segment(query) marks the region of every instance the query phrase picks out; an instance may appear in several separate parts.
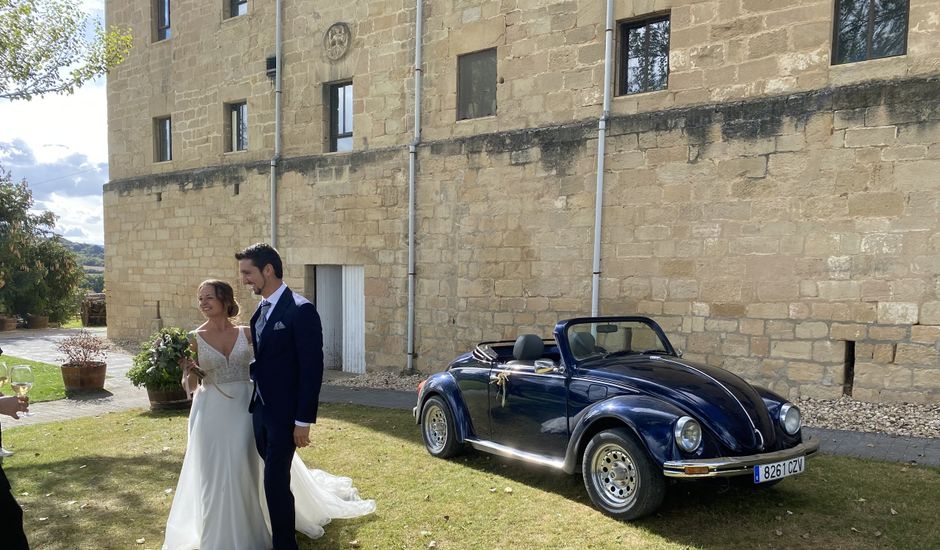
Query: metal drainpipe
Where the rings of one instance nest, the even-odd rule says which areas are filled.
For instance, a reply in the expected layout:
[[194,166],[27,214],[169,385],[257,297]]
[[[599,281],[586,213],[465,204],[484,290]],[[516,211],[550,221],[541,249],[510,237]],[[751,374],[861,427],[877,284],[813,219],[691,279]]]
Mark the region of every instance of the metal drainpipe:
[[274,155],[270,162],[270,196],[271,246],[277,248],[277,166],[281,156],[281,101],[282,91],[281,87],[282,77],[282,0],[276,0],[275,59],[275,141]]
[[603,111],[599,120],[596,185],[592,279],[591,316],[598,316],[601,254],[601,237],[604,179],[606,138],[607,126],[610,114],[612,67],[614,23],[613,8],[613,0],[607,0],[607,8],[605,42],[604,81]]
[[416,0],[416,7],[414,81],[415,91],[414,120],[414,134],[413,141],[409,144],[408,209],[408,298],[407,316],[407,373],[415,373],[414,359],[415,355],[414,345],[415,285],[415,189],[417,150],[421,137],[421,109],[423,72],[422,67],[423,17],[423,5],[422,0]]

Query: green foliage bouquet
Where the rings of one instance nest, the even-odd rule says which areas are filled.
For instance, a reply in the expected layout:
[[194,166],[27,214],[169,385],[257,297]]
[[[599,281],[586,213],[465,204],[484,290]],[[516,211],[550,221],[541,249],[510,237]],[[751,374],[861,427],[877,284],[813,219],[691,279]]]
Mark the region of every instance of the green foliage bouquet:
[[127,376],[135,386],[139,387],[143,386],[152,390],[170,390],[180,387],[183,372],[180,363],[181,358],[193,358],[187,333],[179,328],[169,327],[160,330],[153,334],[148,342],[143,345],[140,352],[133,358],[133,367],[128,371]]

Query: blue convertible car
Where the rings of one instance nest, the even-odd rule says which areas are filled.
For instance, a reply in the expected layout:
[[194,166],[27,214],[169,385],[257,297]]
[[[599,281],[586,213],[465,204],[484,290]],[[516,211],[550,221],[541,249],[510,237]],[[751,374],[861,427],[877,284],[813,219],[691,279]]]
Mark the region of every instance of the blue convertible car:
[[619,519],[631,520],[653,512],[663,500],[667,478],[692,479],[720,476],[749,476],[755,484],[768,485],[805,470],[805,459],[819,449],[818,439],[802,440],[800,410],[773,392],[753,386],[726,370],[682,360],[657,323],[647,317],[598,317],[570,319],[556,324],[553,342],[528,333],[511,342],[485,342],[453,361],[446,371],[434,374],[419,386],[415,415],[429,453],[440,458],[451,457],[467,444],[483,451],[575,473],[580,468],[589,497],[604,512]]

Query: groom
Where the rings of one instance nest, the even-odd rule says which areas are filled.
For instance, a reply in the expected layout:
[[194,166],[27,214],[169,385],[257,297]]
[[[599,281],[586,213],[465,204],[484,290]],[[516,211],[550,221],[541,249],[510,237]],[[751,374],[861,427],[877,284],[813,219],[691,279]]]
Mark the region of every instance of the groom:
[[258,243],[236,254],[243,283],[263,299],[250,321],[255,358],[250,367],[254,390],[249,410],[252,414],[255,438],[258,451],[264,459],[264,486],[271,523],[274,549],[296,549],[294,497],[290,489],[290,466],[296,447],[308,446],[310,424],[315,423],[323,371],[322,330],[319,316],[314,305],[300,295],[292,292],[283,281],[283,268],[281,259],[276,250],[268,244]]

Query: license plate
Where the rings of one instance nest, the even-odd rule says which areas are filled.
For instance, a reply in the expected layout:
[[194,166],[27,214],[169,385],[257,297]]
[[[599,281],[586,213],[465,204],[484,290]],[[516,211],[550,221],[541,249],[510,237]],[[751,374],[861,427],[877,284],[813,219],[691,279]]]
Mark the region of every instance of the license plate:
[[770,464],[754,466],[754,483],[761,483],[774,480],[793,475],[802,473],[805,468],[805,456],[800,456],[795,458]]

